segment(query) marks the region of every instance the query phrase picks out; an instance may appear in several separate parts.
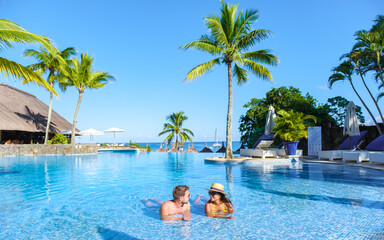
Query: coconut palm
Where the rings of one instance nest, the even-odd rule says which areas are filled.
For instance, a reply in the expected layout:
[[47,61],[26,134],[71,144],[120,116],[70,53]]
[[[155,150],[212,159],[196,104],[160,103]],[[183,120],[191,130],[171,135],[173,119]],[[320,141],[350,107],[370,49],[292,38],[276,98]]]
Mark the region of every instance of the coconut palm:
[[[57,54],[57,50],[51,45],[49,39],[45,37],[31,33],[14,23],[5,19],[0,19],[0,51],[1,51],[7,48],[11,48],[13,43],[40,43],[53,55]],[[24,80],[24,83],[32,82],[44,87],[50,91],[57,96],[56,92],[54,90],[49,83],[44,80],[40,75],[25,67],[15,62],[5,58],[0,57],[0,74],[7,77],[12,76],[19,80]]]
[[384,118],[380,108],[377,102],[377,101],[368,87],[365,81],[364,76],[371,68],[370,67],[371,58],[372,54],[371,53],[368,49],[363,49],[365,50],[357,50],[353,51],[349,54],[344,55],[348,57],[352,62],[354,65],[356,71],[360,76],[365,87],[376,107],[378,111],[382,121],[384,124]]
[[198,40],[179,47],[182,49],[187,49],[191,48],[203,51],[218,57],[214,59],[199,65],[191,70],[183,81],[191,81],[203,75],[210,70],[216,65],[226,64],[228,73],[228,105],[226,135],[226,144],[227,146],[225,156],[227,158],[233,158],[232,147],[232,104],[233,100],[232,93],[232,77],[235,77],[238,85],[242,85],[248,81],[248,74],[247,69],[258,77],[273,82],[273,79],[269,70],[259,63],[275,66],[278,62],[278,58],[271,54],[269,50],[261,50],[245,52],[254,47],[256,43],[268,38],[272,31],[262,29],[254,30],[250,27],[258,18],[258,11],[254,10],[241,11],[237,13],[238,5],[228,5],[222,0],[221,16],[214,15],[204,18],[204,22],[211,35],[204,35]]
[[77,117],[81,102],[83,94],[86,89],[92,90],[104,87],[109,81],[114,80],[114,77],[106,72],[92,71],[92,65],[94,58],[87,54],[81,54],[80,61],[76,58],[72,59],[68,65],[63,67],[65,68],[60,71],[59,80],[59,86],[64,92],[68,87],[72,86],[76,88],[79,94],[78,102],[77,105],[73,120],[71,139],[71,144],[75,144],[75,137],[76,123]]
[[192,143],[193,143],[191,136],[194,136],[193,132],[190,130],[186,128],[182,128],[183,122],[187,120],[188,118],[182,111],[180,112],[172,113],[171,115],[167,116],[166,120],[170,122],[164,124],[164,128],[163,131],[158,134],[158,136],[168,133],[168,135],[163,142],[163,143],[168,142],[169,145],[174,137],[175,137],[176,146],[177,146],[178,138],[179,134],[182,143],[188,140]]
[[341,81],[345,81],[345,80],[349,82],[356,95],[357,95],[359,99],[362,103],[370,115],[374,122],[377,128],[380,135],[382,134],[381,129],[376,120],[374,116],[361,97],[357,91],[352,81],[352,76],[354,72],[355,67],[354,66],[350,60],[344,60],[339,66],[335,67],[332,69],[333,73],[329,78],[328,80],[329,88],[333,88],[332,87],[335,82]]
[[[69,62],[69,58],[76,53],[75,49],[71,47],[65,49],[55,56],[50,53],[42,47],[40,47],[40,51],[32,49],[25,50],[24,55],[26,57],[31,56],[37,59],[39,62],[28,66],[28,68],[40,74],[41,76],[47,72],[49,73],[47,79],[48,82],[53,89],[56,78],[56,74],[59,70],[61,66],[62,62],[57,58],[60,57],[65,60],[67,60],[67,65]],[[49,130],[51,119],[52,107],[53,95],[50,91],[50,96],[49,109],[46,130],[44,144],[46,144],[48,139]]]

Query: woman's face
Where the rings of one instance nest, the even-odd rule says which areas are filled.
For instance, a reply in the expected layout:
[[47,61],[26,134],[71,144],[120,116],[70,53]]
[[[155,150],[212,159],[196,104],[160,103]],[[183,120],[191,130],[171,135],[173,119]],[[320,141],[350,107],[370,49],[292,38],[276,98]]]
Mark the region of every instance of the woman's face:
[[216,201],[221,199],[221,198],[220,194],[214,191],[210,191],[209,193],[211,202],[212,201]]

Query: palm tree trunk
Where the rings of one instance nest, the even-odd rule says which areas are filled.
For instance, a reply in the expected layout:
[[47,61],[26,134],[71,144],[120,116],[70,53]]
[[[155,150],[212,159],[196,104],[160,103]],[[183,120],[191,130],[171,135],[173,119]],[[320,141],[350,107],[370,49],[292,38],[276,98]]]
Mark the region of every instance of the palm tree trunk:
[[176,133],[176,137],[175,146],[176,149],[180,149],[178,147],[178,133]]
[[[50,125],[51,119],[52,108],[53,94],[54,93],[50,92],[50,99],[48,115],[46,130],[44,142],[44,144],[48,144],[47,143],[49,132]],[[50,84],[53,89],[53,84],[51,81],[51,84]]]
[[381,111],[376,100],[367,86],[362,74],[361,71],[360,67],[358,68],[359,74],[362,80],[365,87],[369,93],[377,108],[383,124],[384,124],[384,119]]
[[[382,74],[380,62],[380,53],[377,53],[377,58],[378,70],[378,74],[384,86],[384,80]],[[383,123],[384,125],[384,122]]]
[[233,112],[232,107],[233,96],[232,91],[232,74],[231,63],[227,63],[228,69],[228,109],[227,118],[226,137],[226,147],[225,158],[229,159],[233,159],[232,144],[232,116]]
[[75,139],[76,125],[77,117],[81,102],[82,98],[83,91],[80,90],[79,92],[79,96],[77,106],[74,117],[73,121],[71,137],[71,144],[74,145],[75,143]]
[[351,78],[349,81],[355,93],[358,97],[359,99],[362,103],[370,115],[376,126],[380,135],[382,135],[382,132],[380,127],[377,122],[375,118],[367,106],[358,93],[355,88],[351,80]]

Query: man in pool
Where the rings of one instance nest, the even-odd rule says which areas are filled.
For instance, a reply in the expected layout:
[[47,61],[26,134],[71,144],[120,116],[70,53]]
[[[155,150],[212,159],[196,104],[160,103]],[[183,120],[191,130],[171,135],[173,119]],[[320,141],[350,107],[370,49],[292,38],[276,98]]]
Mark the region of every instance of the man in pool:
[[192,220],[191,216],[189,198],[190,198],[189,189],[190,188],[185,185],[179,185],[174,188],[173,193],[173,200],[170,200],[163,203],[160,208],[160,215],[162,220]]

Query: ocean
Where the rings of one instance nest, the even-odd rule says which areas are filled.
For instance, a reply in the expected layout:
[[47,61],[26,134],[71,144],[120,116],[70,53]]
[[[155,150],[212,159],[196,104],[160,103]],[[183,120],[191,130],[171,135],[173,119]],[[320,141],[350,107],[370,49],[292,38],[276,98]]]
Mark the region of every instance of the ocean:
[[[194,142],[193,146],[199,151],[203,149],[205,146],[206,143],[207,145],[207,147],[211,148],[214,152],[218,150],[220,148],[213,148],[213,146],[214,142]],[[159,142],[150,142],[146,143],[136,143],[143,147],[148,146],[146,145],[150,146],[151,150],[153,151],[157,150],[160,146],[161,143]],[[235,151],[240,148],[241,144],[240,145],[240,141],[233,141],[232,143],[232,147],[233,151]],[[184,144],[183,150],[186,150],[190,144],[189,142],[187,143],[187,142],[182,144]],[[124,143],[124,145],[129,145],[129,143]],[[167,145],[168,148],[171,148],[170,145]],[[222,142],[218,142],[221,144],[222,144]],[[164,148],[165,148],[164,144],[163,147]],[[225,146],[225,141],[224,144]],[[121,144],[123,143],[118,143]]]

